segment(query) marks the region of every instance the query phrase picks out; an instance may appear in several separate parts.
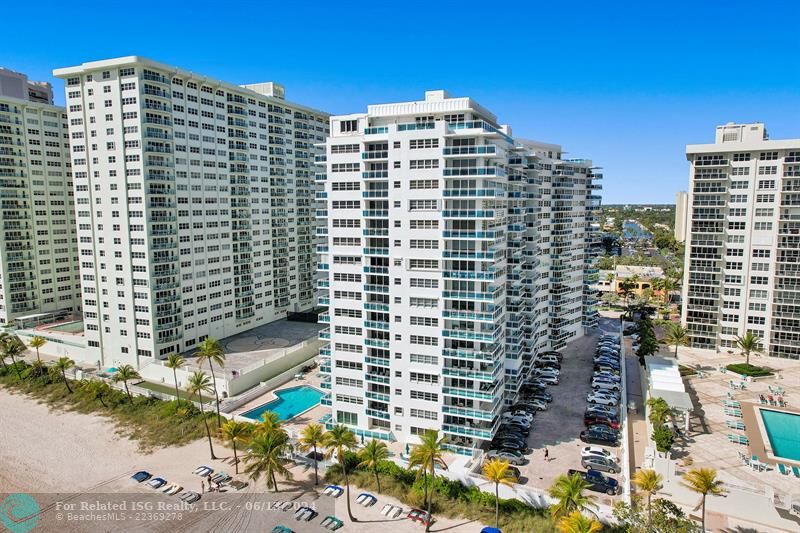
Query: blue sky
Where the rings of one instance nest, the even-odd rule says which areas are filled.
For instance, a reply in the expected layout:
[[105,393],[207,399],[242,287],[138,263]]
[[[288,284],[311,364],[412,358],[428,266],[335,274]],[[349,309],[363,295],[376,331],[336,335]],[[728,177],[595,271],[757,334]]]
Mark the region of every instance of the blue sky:
[[92,60],[136,54],[236,83],[275,81],[285,84],[288,99],[335,113],[365,112],[367,104],[420,99],[425,90],[442,88],[457,96],[471,96],[496,113],[501,122],[511,124],[515,135],[562,144],[570,157],[589,157],[604,168],[604,203],[673,203],[676,190],[685,189],[687,178],[684,144],[713,142],[714,126],[729,121],[765,121],[772,138],[800,138],[800,40],[796,27],[800,6],[789,2],[534,2],[416,2],[328,2],[261,1],[203,2],[182,5],[178,2],[68,2],[37,2],[35,15],[27,11],[32,4],[13,2],[3,7],[4,19],[36,21],[36,25],[4,24],[0,65],[27,73],[34,79],[52,80],[63,103],[63,84],[51,78],[52,69]]

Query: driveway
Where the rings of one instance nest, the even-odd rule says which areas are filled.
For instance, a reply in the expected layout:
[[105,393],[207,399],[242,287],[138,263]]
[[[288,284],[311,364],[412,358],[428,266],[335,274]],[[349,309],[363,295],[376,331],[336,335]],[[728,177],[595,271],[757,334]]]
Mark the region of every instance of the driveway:
[[[592,360],[600,332],[574,340],[561,350],[563,358],[559,385],[547,387],[553,396],[553,401],[547,411],[537,413],[534,419],[533,428],[528,438],[528,445],[534,452],[528,456],[530,463],[519,468],[526,485],[543,489],[549,488],[558,476],[566,473],[568,469],[582,469],[580,463],[580,451],[586,444],[580,441],[579,434],[584,429],[583,418],[586,407],[586,396],[591,391],[590,382],[593,367]],[[615,331],[619,323],[615,320],[600,318],[600,331]],[[600,503],[611,504],[620,500],[621,496],[611,497],[592,492]],[[617,456],[621,455],[621,447],[609,449]],[[549,453],[549,460],[545,462],[544,455],[545,447]]]

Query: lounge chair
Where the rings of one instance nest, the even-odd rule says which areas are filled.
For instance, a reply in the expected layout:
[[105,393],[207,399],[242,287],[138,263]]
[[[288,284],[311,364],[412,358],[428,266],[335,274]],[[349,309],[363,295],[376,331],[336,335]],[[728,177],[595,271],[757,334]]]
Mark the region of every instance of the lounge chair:
[[403,511],[402,507],[397,506],[396,505],[388,515],[391,518],[395,519],[402,515],[404,511]]
[[207,476],[215,471],[210,467],[203,465],[194,470],[193,473],[197,475],[203,476]]
[[314,518],[318,513],[312,509],[308,507],[303,506],[296,511],[294,515],[294,518],[299,521],[309,521]]
[[390,504],[385,504],[380,513],[385,516],[388,516],[390,512],[391,512],[394,506]]
[[334,531],[342,527],[343,526],[343,522],[334,516],[330,515],[324,518],[320,524],[323,527],[329,530]]
[[790,471],[789,470],[785,465],[781,463],[777,463],[779,473],[783,475],[789,475]]
[[749,445],[749,438],[743,435],[739,435],[738,438],[738,443],[744,445]]
[[[362,506],[367,507],[374,505],[377,501],[376,497],[370,494],[364,493],[359,497],[360,501],[358,501]],[[365,496],[362,499],[361,496]]]
[[791,468],[793,474],[796,478],[800,478],[800,468],[799,468],[796,466],[792,465]]
[[175,484],[168,490],[164,492],[169,495],[175,495],[182,491],[183,487],[179,485]]
[[339,486],[335,485],[329,485],[323,490],[323,494],[328,495],[330,495],[336,497],[336,494],[339,493],[343,489]]
[[271,533],[295,533],[291,529],[285,526],[281,525],[276,525],[271,531]]
[[215,483],[221,483],[230,480],[231,478],[229,475],[224,472],[219,472],[211,478],[211,481]]

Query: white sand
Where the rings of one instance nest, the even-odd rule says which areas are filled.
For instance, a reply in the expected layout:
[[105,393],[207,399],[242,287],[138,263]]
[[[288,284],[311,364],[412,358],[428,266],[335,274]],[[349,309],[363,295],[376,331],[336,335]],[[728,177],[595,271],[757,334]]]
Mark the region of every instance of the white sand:
[[[205,494],[199,503],[179,520],[150,519],[141,523],[128,519],[124,523],[92,522],[70,522],[58,517],[57,503],[116,498],[120,501],[140,501],[177,502],[176,498],[164,495],[128,480],[133,472],[144,470],[200,493],[200,478],[190,473],[197,465],[205,464],[233,475],[232,452],[215,442],[216,455],[225,459],[210,461],[206,438],[183,447],[160,449],[151,454],[140,453],[136,442],[117,436],[112,423],[98,416],[51,410],[20,394],[11,394],[0,387],[0,493],[21,492],[34,493],[43,511],[37,531],[79,532],[112,531],[182,532],[207,531],[234,532],[267,531],[280,522],[297,532],[326,531],[318,525],[326,515],[333,514],[346,522],[342,533],[370,533],[387,527],[397,533],[424,531],[424,527],[404,519],[386,521],[379,513],[385,503],[400,503],[380,494],[374,507],[365,509],[354,501],[360,491],[353,489],[353,511],[361,522],[349,523],[343,497],[336,499],[318,495],[313,486],[313,469],[297,466],[292,468],[294,482],[281,482],[279,494],[266,491],[263,481],[250,485],[242,492]],[[276,500],[291,500],[315,505],[320,515],[309,523],[293,521],[291,513],[265,510],[258,506]],[[474,522],[438,517],[432,530],[459,533],[479,531],[482,526]],[[214,505],[228,506],[223,511]]]

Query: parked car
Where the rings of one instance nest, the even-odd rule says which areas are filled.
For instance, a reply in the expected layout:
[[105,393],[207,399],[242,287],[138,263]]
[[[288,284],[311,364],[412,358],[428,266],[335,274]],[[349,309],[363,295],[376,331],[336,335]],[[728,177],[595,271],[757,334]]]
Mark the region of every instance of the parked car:
[[540,379],[536,378],[524,382],[523,386],[523,390],[546,390],[547,384]]
[[561,364],[556,361],[545,361],[543,362],[538,362],[534,364],[534,369],[545,369],[550,368],[561,371]]
[[534,393],[530,396],[532,399],[545,401],[549,403],[553,402],[553,397],[551,393],[545,391],[542,391]]
[[520,417],[524,418],[530,422],[532,422],[534,415],[520,408],[511,408],[507,411],[500,415],[505,418],[509,418]]
[[602,416],[608,418],[612,420],[619,420],[616,407],[614,407],[595,404],[590,404],[587,408],[585,412],[584,416]]
[[558,377],[560,374],[560,370],[547,367],[549,368],[535,368],[533,372],[537,377],[537,378],[541,379],[545,376],[551,376]]
[[532,452],[526,442],[513,438],[506,438],[498,441],[493,441],[489,448],[503,450],[509,450],[526,454]]
[[602,457],[614,460],[615,456],[609,451],[603,448],[596,446],[585,446],[581,451],[581,457]]
[[428,526],[432,524],[433,522],[432,516],[426,511],[418,509],[411,509],[407,515],[407,519],[408,519],[414,522],[418,522],[423,525]]
[[520,433],[526,436],[530,434],[530,426],[524,426],[520,424],[513,422],[503,422],[500,427],[500,429],[511,430],[515,432]]
[[501,417],[501,421],[505,424],[510,424],[517,425],[521,426],[525,428],[530,428],[531,424],[530,420],[522,416],[515,417]]
[[601,371],[605,370],[615,374],[620,374],[620,369],[619,365],[607,363],[601,363],[603,364],[598,364],[593,367],[593,371]]
[[542,375],[544,376],[540,376],[540,377],[545,383],[554,385],[558,385],[559,383],[559,378],[556,376],[546,375]]
[[491,459],[496,458],[503,460],[508,460],[510,464],[515,465],[523,465],[527,462],[524,456],[521,452],[516,452],[508,450],[502,450],[490,449],[487,453],[487,457]]
[[621,468],[616,462],[609,458],[597,457],[582,457],[581,464],[582,467],[590,471],[594,470],[616,474],[621,472]]
[[560,352],[556,351],[547,351],[540,354],[542,356],[552,355],[556,357],[559,361],[563,361],[563,356]]
[[543,400],[532,399],[528,400],[524,400],[526,404],[531,406],[540,411],[544,411],[548,409],[549,406],[547,402]]
[[593,379],[591,384],[592,388],[601,388],[619,391],[621,387],[619,382],[610,379],[599,377]]
[[593,376],[607,376],[612,379],[621,380],[621,376],[615,371],[610,369],[601,369],[593,371]]
[[596,471],[582,471],[571,469],[567,471],[569,476],[576,474],[580,475],[589,485],[588,489],[599,492],[603,492],[609,495],[615,495],[619,493],[620,488],[617,481]]
[[600,425],[604,425],[616,430],[620,429],[620,425],[619,421],[611,417],[608,417],[597,414],[584,415],[584,424],[587,426]]
[[529,405],[523,403],[519,403],[512,405],[508,410],[518,412],[523,412],[532,416],[535,416],[536,413],[536,409]]
[[619,432],[618,432],[606,426],[597,425],[589,427],[580,433],[580,440],[587,443],[594,444],[601,444],[611,446],[617,446],[619,439]]
[[612,406],[616,406],[618,402],[617,398],[597,391],[593,391],[587,395],[587,401],[591,404],[596,404]]

